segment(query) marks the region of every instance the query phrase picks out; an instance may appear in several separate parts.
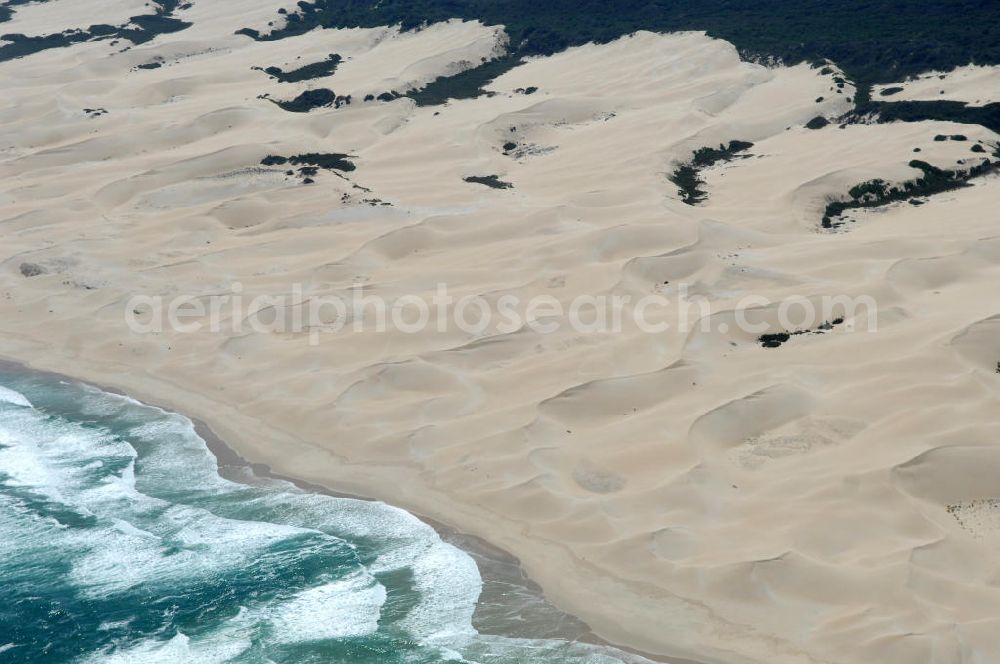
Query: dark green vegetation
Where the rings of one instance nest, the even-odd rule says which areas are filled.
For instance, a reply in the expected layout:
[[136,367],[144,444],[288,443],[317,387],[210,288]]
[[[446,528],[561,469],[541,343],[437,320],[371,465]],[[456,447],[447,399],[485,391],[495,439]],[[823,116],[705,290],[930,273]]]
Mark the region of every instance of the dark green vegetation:
[[825,127],[831,123],[824,117],[820,116],[816,116],[810,120],[806,123],[805,127],[812,130],[816,130]]
[[272,166],[289,164],[306,167],[306,175],[315,175],[317,168],[347,172],[355,170],[356,166],[350,161],[353,157],[347,154],[339,153],[307,153],[289,157],[270,155],[264,158],[260,163],[265,166]]
[[699,176],[700,171],[722,161],[729,161],[735,158],[750,156],[740,154],[754,145],[750,142],[733,140],[727,145],[720,144],[718,148],[704,147],[695,151],[691,161],[678,167],[668,178],[673,183],[679,187],[678,193],[682,198],[683,202],[689,205],[694,205],[705,200],[708,193],[701,188],[705,183]]
[[275,100],[268,97],[264,97],[284,110],[292,112],[305,113],[317,108],[326,107],[339,108],[343,105],[350,105],[352,100],[351,95],[341,96],[326,88],[319,88],[307,90],[291,100]]
[[895,121],[914,122],[924,120],[943,119],[965,124],[978,124],[1000,133],[1000,103],[994,103],[979,107],[969,106],[962,102],[952,101],[902,101],[900,102],[871,102],[859,104],[858,112],[877,112],[881,120],[886,122]]
[[497,175],[489,175],[485,176],[468,176],[463,178],[464,182],[480,184],[496,189],[508,189],[513,188],[513,184],[500,180]]
[[0,23],[5,22],[10,20],[15,12],[13,8],[17,6],[43,2],[48,0],[7,0],[0,5]]
[[[84,30],[76,29],[40,36],[28,36],[21,34],[5,34],[0,37],[4,42],[0,47],[0,62],[30,55],[47,49],[67,47],[75,43],[95,40],[126,39],[136,44],[145,43],[159,34],[172,33],[191,27],[189,23],[173,17],[173,12],[179,8],[179,0],[157,0],[151,3],[154,8],[154,13],[130,17],[129,22],[119,26],[104,24],[94,24]],[[12,4],[28,4],[24,2],[8,2],[6,6],[7,11]]]
[[943,170],[921,160],[911,160],[908,165],[923,172],[923,176],[897,185],[892,185],[880,179],[871,180],[854,186],[848,191],[849,199],[845,201],[834,201],[827,204],[822,221],[822,228],[832,229],[844,225],[839,219],[846,210],[853,209],[878,207],[906,200],[919,204],[915,199],[969,186],[969,180],[1000,169],[1000,148],[993,154],[997,161],[985,158],[978,164],[966,170]]
[[282,83],[292,83],[333,75],[342,60],[340,54],[330,54],[326,60],[308,64],[298,68],[286,71],[274,66],[265,68],[255,67],[254,69],[263,71],[271,77]]
[[719,148],[703,147],[694,152],[692,162],[694,166],[703,168],[711,166],[722,161],[728,161],[735,157],[738,153],[744,152],[753,146],[751,142],[736,140],[731,140],[728,145],[720,144]]
[[[1000,3],[993,0],[715,0],[622,0],[612,3],[602,0],[387,0],[300,0],[295,11],[281,10],[288,22],[269,34],[246,28],[237,32],[258,40],[274,40],[301,34],[318,27],[369,27],[398,24],[405,30],[419,29],[422,25],[451,18],[477,19],[488,25],[504,25],[510,38],[509,56],[453,77],[440,78],[422,90],[407,94],[423,105],[481,94],[484,85],[531,55],[548,55],[587,42],[605,42],[641,29],[656,31],[701,30],[735,44],[745,59],[776,57],[789,64],[805,61],[822,66],[826,59],[836,63],[857,86],[856,103],[860,112],[877,114],[885,120],[944,119],[975,123],[1000,131],[1000,108],[970,108],[959,102],[872,102],[869,87],[875,83],[891,83],[931,69],[947,71],[960,64],[1000,64]],[[42,50],[97,38],[124,38],[146,42],[155,33],[184,29],[188,24],[171,17],[180,0],[158,0],[155,14],[133,18],[134,28],[103,26],[39,37],[9,36],[0,48],[0,61]],[[11,7],[31,0],[8,0],[0,9],[9,13]]]
[[411,90],[404,95],[414,100],[418,106],[428,106],[441,104],[451,99],[461,99],[474,98],[487,93],[483,88],[495,79],[521,63],[521,57],[505,56],[482,64],[455,75],[439,77],[419,90]]
[[836,326],[844,323],[844,318],[840,317],[823,323],[813,330],[805,330],[764,334],[757,339],[763,348],[776,348],[789,341],[792,336],[796,336],[810,334],[821,334],[831,330]]
[[880,93],[881,96],[890,96],[898,93],[903,91],[905,89],[902,87],[897,87],[888,87],[883,89]]
[[319,89],[307,90],[302,93],[290,101],[275,101],[273,102],[286,111],[295,112],[308,112],[314,108],[330,106],[335,102],[336,95],[332,90],[321,88]]
[[682,201],[689,205],[694,205],[704,200],[707,196],[707,192],[700,188],[706,183],[699,177],[698,170],[687,163],[678,167],[668,178],[673,183],[678,186],[678,194],[682,197]]
[[945,70],[972,62],[983,64],[1000,63],[1000,2],[989,0],[697,0],[620,0],[613,3],[601,0],[392,0],[374,3],[369,0],[301,0],[298,11],[287,15],[286,26],[266,34],[247,29],[239,31],[257,40],[271,40],[301,34],[317,27],[369,27],[398,24],[407,30],[450,18],[477,19],[488,25],[504,24],[511,41],[510,58],[551,54],[587,42],[605,42],[641,29],[656,31],[702,30],[733,43],[748,60],[773,56],[787,63],[834,61],[858,87],[857,103],[868,104],[872,83],[891,83],[931,69]]

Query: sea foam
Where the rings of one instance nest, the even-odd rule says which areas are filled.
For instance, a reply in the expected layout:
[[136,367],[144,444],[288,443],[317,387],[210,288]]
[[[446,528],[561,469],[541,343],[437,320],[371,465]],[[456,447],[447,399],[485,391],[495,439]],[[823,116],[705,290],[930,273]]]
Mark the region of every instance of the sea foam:
[[414,515],[383,503],[310,493],[282,480],[241,484],[220,477],[216,459],[187,418],[86,386],[35,379],[0,391],[0,582],[12,598],[7,607],[0,606],[0,621],[13,622],[17,640],[2,646],[11,662],[35,662],[44,651],[62,661],[130,663],[359,661],[356,653],[380,653],[375,661],[388,663],[457,661],[483,664],[637,662],[642,658],[611,656],[601,648],[550,640],[530,640],[480,635],[471,622],[483,583],[474,560]]
[[32,406],[29,400],[22,394],[14,390],[1,386],[0,387],[0,403],[5,403],[30,408]]

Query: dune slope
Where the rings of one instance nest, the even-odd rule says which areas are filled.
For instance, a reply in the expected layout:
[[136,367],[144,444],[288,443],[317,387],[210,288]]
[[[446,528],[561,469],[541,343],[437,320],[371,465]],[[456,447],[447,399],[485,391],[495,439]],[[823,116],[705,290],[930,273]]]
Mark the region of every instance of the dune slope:
[[[834,119],[849,110],[852,87],[809,65],[770,68],[741,61],[733,46],[698,33],[638,34],[529,61],[489,84],[490,95],[422,108],[396,95],[502,55],[507,43],[500,27],[452,21],[409,33],[390,28],[316,31],[270,43],[233,33],[249,25],[264,29],[281,4],[228,0],[184,9],[191,28],[130,48],[98,40],[0,63],[8,105],[0,113],[0,355],[122,389],[205,420],[240,452],[278,472],[391,502],[479,535],[515,553],[558,605],[583,617],[605,638],[654,653],[720,663],[986,663],[1000,648],[1000,481],[999,303],[1000,241],[994,218],[1000,182],[995,173],[917,202],[850,210],[835,229],[820,225],[827,203],[872,178],[898,184],[921,176],[913,158],[947,170],[988,158],[1000,137],[982,127],[939,122],[807,127],[815,117]],[[695,297],[707,324],[681,333],[679,307],[650,314],[671,329],[648,334],[628,316],[620,332],[464,330],[256,331],[226,317],[223,329],[138,335],[126,325],[132,295],[208,298],[239,288],[243,296],[297,294],[274,315],[287,316],[308,297],[362,292],[383,298],[432,297],[441,282],[457,295],[548,297],[566,305],[580,295]],[[860,311],[834,326],[767,348],[736,324],[736,305],[748,297],[871,297],[878,331],[865,331]],[[735,140],[753,143],[744,156],[701,169],[705,201],[687,206],[669,176],[697,150]],[[258,68],[294,69],[332,55],[342,58],[333,75],[284,84]],[[261,162],[311,153],[341,154],[352,166],[301,172],[302,164]],[[340,100],[298,113],[273,103],[328,89]],[[751,312],[766,332],[781,333],[772,306]],[[37,24],[45,4],[18,13],[25,26]]]

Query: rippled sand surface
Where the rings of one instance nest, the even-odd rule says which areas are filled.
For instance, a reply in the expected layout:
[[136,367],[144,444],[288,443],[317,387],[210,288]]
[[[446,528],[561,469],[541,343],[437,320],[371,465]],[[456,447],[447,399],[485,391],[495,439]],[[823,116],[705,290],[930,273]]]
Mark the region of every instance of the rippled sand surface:
[[[832,119],[849,110],[853,87],[836,88],[837,70],[742,63],[732,45],[697,34],[639,34],[530,61],[487,85],[492,95],[419,108],[409,99],[364,102],[365,95],[407,90],[502,53],[505,39],[498,28],[451,21],[404,34],[393,28],[317,31],[274,42],[256,42],[234,31],[267,26],[279,5],[229,0],[195,4],[177,15],[193,26],[133,48],[93,41],[0,64],[8,104],[0,113],[0,355],[105,384],[206,420],[240,453],[288,475],[388,501],[486,538],[517,555],[552,600],[613,641],[656,653],[718,663],[986,663],[1000,648],[999,485],[1000,240],[995,217],[1000,184],[995,174],[921,202],[850,211],[837,229],[820,226],[827,201],[874,177],[896,184],[921,176],[911,159],[950,169],[979,162],[973,144],[991,151],[999,136],[981,127],[940,122],[805,128],[817,115]],[[212,297],[237,283],[246,297],[287,294],[299,283],[304,297],[362,291],[382,298],[431,297],[442,282],[456,295],[550,297],[567,304],[579,295],[698,297],[710,305],[706,326],[679,334],[673,308],[650,314],[672,328],[653,335],[627,321],[620,332],[514,331],[322,332],[312,345],[310,331],[132,334],[124,322],[130,295]],[[736,304],[747,297],[870,297],[876,304],[877,332],[852,315],[825,333],[796,335],[769,349],[735,323]],[[697,149],[733,140],[752,142],[746,156],[703,170],[705,202],[687,206],[667,176]],[[350,154],[355,171],[319,170],[311,184],[261,160],[312,152]],[[344,58],[332,77],[281,84],[254,67],[295,68],[333,54]],[[293,114],[272,103],[320,87],[353,99],[350,104]],[[752,316],[777,334],[773,307],[761,306]],[[492,175],[513,187],[500,190],[463,179]]]

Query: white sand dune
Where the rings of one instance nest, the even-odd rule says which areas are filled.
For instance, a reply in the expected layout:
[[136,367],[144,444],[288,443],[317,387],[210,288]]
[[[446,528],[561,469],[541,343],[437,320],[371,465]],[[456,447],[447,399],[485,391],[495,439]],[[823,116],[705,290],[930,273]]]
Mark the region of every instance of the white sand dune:
[[11,8],[13,14],[10,20],[1,24],[4,34],[14,33],[30,36],[38,36],[76,29],[85,29],[94,24],[122,25],[128,23],[130,17],[149,13],[149,6],[146,0],[96,0],[86,3],[78,3],[71,0],[46,0],[42,2],[34,2],[18,5]]
[[[1000,66],[969,65],[946,72],[931,71],[901,82],[875,86],[873,93],[874,98],[884,101],[959,101],[975,107],[1000,102]],[[889,89],[889,95],[883,94]]]
[[[474,23],[449,22],[408,34],[392,28],[317,32],[261,43],[233,33],[246,26],[265,29],[280,4],[227,0],[186,9],[191,28],[124,51],[105,42],[80,44],[0,64],[10,105],[0,112],[0,355],[112,386],[205,420],[244,455],[289,475],[389,501],[484,537],[516,554],[556,604],[583,617],[605,638],[654,653],[717,663],[986,663],[1000,651],[1000,401],[998,178],[992,175],[924,202],[852,212],[836,233],[819,228],[826,201],[873,177],[901,183],[921,174],[907,163],[915,157],[945,169],[975,158],[969,147],[1000,140],[984,128],[940,122],[804,128],[817,115],[833,119],[850,109],[851,87],[837,93],[831,76],[805,65],[769,68],[740,61],[732,45],[698,34],[638,34],[529,61],[489,85],[495,95],[421,108],[408,99],[364,103],[363,95],[406,90],[503,52],[503,32]],[[710,328],[647,334],[628,319],[619,333],[537,332],[529,326],[477,335],[456,330],[321,333],[232,331],[136,335],[124,323],[130,295],[210,297],[231,292],[238,281],[245,295],[346,294],[357,285],[380,297],[431,296],[442,281],[458,296],[547,295],[566,305],[579,295],[678,296],[682,286],[711,305]],[[736,306],[748,294],[769,298],[868,295],[877,302],[877,333],[851,317],[827,333],[795,335],[779,348],[765,349],[737,325]],[[702,205],[685,205],[666,176],[695,150],[736,139],[754,142],[749,156],[704,171],[708,196]],[[310,185],[261,159],[310,152],[349,154],[358,169],[341,174],[320,170]],[[251,67],[297,67],[335,53],[345,59],[332,77],[282,84]],[[259,95],[286,100],[317,86],[354,97],[351,105],[290,114]],[[747,318],[780,332],[775,306],[760,305]],[[488,174],[514,185],[502,191],[462,180]],[[652,311],[649,319],[677,325],[679,313]],[[19,21],[44,11],[46,4],[17,9]],[[962,133],[969,141],[934,141],[934,135]]]

